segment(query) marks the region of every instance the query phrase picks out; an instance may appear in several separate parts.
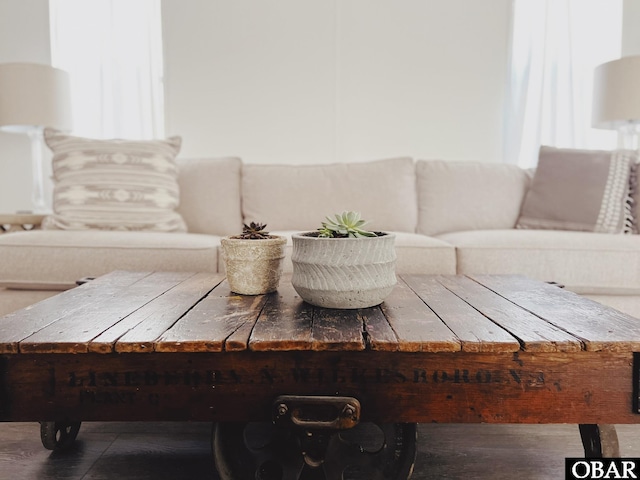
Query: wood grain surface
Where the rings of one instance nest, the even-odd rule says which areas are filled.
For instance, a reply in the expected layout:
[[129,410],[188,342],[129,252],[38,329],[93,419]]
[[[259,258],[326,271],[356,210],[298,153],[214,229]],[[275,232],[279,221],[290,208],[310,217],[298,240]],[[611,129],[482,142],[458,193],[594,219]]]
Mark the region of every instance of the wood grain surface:
[[271,400],[281,394],[356,396],[362,402],[364,415],[381,421],[527,423],[635,423],[633,352],[640,351],[640,321],[552,285],[516,276],[401,276],[391,294],[381,306],[355,310],[317,309],[301,300],[285,275],[278,291],[267,295],[247,296],[233,294],[221,274],[175,272],[115,272],[0,319],[0,420],[78,419],[91,420],[243,420],[268,418]]
[[519,423],[640,423],[640,418],[632,409],[632,368],[627,354],[602,352],[496,353],[347,351],[326,351],[164,353],[128,354],[28,354],[5,356],[0,368],[4,369],[0,421],[28,421],[65,418],[88,421],[125,420],[129,421],[172,420],[225,421],[270,420],[273,400],[282,394],[354,396],[361,402],[363,418],[382,422]]
[[413,275],[401,276],[394,290],[381,306],[356,310],[337,310],[314,307],[301,300],[285,275],[278,292],[269,295],[247,296],[233,294],[221,274],[170,272],[143,273],[115,272],[0,319],[0,353],[59,353],[168,352],[329,350],[334,351],[368,350],[410,352],[576,352],[581,350],[623,352],[640,351],[640,322],[634,318],[551,285],[517,276],[435,276]]

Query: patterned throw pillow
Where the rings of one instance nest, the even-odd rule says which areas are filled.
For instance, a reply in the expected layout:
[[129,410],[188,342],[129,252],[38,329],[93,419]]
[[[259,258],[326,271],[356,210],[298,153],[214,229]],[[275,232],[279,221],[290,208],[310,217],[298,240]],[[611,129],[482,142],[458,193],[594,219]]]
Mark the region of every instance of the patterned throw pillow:
[[563,149],[543,146],[540,150],[539,161],[531,186],[524,201],[516,228],[569,230],[586,231],[605,233],[635,233],[635,222],[632,196],[635,190],[637,157],[635,152],[622,150],[610,151]]
[[121,140],[96,140],[66,135],[52,129],[45,129],[44,136],[47,144],[53,153],[53,214],[47,217],[42,228],[72,230],[100,229],[107,230],[144,230],[170,232],[187,231],[182,218],[175,210],[179,203],[179,191],[175,158],[181,147],[181,137],[173,137],[166,140],[139,141]]

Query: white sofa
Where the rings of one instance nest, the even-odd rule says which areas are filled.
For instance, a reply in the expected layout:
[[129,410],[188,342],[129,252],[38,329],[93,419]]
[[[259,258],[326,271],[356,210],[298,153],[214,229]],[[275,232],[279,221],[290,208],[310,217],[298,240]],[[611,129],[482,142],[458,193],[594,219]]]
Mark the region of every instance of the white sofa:
[[317,228],[326,215],[345,210],[360,211],[373,229],[396,232],[397,273],[461,274],[472,273],[521,274],[540,280],[557,282],[577,292],[640,318],[640,236],[549,230],[527,230],[515,228],[522,203],[531,182],[532,173],[512,165],[471,162],[447,162],[400,158],[362,163],[302,166],[245,164],[237,158],[179,160],[180,212],[188,227],[188,233],[40,230],[0,234],[0,315],[18,309],[74,286],[77,279],[97,276],[113,270],[161,270],[222,271],[222,264],[219,253],[220,237],[240,232],[243,221],[264,221],[272,233],[285,234]]

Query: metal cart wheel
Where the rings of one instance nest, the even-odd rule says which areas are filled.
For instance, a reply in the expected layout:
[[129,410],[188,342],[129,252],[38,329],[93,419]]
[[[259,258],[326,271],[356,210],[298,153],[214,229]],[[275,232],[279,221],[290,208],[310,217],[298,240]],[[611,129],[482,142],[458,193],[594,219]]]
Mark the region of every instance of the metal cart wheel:
[[69,448],[74,442],[78,434],[80,428],[81,422],[40,422],[40,435],[43,446],[47,449],[57,451],[61,451]]
[[380,425],[365,422],[347,430],[328,432],[313,431],[277,426],[270,422],[258,423],[222,423],[214,424],[212,436],[212,448],[216,471],[220,480],[405,480],[411,477],[416,453],[416,424],[397,423]]

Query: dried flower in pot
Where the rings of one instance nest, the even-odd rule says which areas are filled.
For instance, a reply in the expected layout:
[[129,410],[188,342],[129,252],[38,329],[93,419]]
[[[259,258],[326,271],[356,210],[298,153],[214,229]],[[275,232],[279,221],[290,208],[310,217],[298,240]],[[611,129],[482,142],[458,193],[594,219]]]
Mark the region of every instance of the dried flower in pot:
[[366,223],[357,212],[344,212],[326,220],[317,231],[293,234],[293,271],[292,284],[302,299],[313,305],[322,307],[344,309],[365,308],[380,304],[392,290],[396,283],[395,268],[396,255],[394,245],[395,235],[391,233],[367,231],[363,228]]
[[236,293],[247,295],[255,295],[273,292],[277,290],[282,272],[285,253],[286,237],[271,235],[265,229],[266,225],[254,222],[245,225],[242,234],[221,239],[222,249],[222,256],[230,289]]

